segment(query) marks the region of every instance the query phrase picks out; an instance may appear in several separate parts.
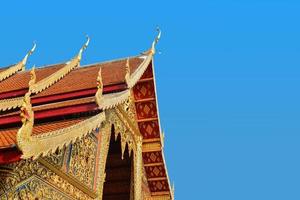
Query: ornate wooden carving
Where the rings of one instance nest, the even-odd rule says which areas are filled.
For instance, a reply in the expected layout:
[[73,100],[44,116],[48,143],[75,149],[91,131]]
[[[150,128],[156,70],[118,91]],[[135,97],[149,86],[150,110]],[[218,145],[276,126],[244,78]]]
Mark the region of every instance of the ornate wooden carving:
[[94,137],[93,138],[93,134],[91,134],[86,137],[78,141],[72,145],[71,154],[70,160],[68,168],[68,173],[72,175],[78,179],[81,183],[86,185],[92,189],[95,172],[96,155],[97,151],[97,144]]

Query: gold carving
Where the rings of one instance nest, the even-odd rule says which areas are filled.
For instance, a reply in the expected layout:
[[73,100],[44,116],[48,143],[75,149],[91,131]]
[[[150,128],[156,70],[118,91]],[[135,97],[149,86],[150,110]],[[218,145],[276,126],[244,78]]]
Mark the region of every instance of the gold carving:
[[88,47],[90,40],[89,36],[86,35],[86,37],[87,39],[85,43],[79,51],[77,58],[79,61],[81,60],[83,51]]
[[[29,90],[25,95],[24,99],[20,98],[7,99],[7,100],[5,99],[1,101],[0,102],[0,110],[8,110],[13,108],[17,108],[18,107],[23,106],[23,108],[21,108],[21,115],[23,110],[24,112],[25,107],[27,107],[28,111],[32,110],[31,103],[30,105],[30,100],[31,90],[29,89]],[[30,72],[30,75],[29,88],[31,87],[35,84],[36,80],[35,67],[33,66]]]
[[[105,119],[105,114],[103,113],[98,114],[90,118],[80,122],[72,126],[54,131],[48,132],[41,135],[32,136],[32,132],[34,123],[34,114],[30,100],[31,91],[29,90],[25,95],[22,106],[21,111],[21,117],[23,125],[18,131],[17,136],[17,146],[23,152],[22,159],[33,157],[34,160],[42,154],[45,156],[49,153],[54,153],[58,147],[59,150],[65,145],[72,143],[98,128]],[[35,82],[35,78],[34,67],[31,72],[31,79],[29,83],[30,87]]]
[[97,145],[94,138],[92,138],[94,134],[91,134],[84,138],[83,138],[77,142],[72,145],[71,156],[70,160],[68,173],[69,173],[75,177],[82,183],[86,185],[91,188],[93,187],[93,183],[95,170],[96,157],[97,149]]
[[131,74],[130,75],[129,59],[127,59],[126,67],[126,71],[125,80],[128,87],[129,88],[133,88],[134,86],[137,82],[142,76],[152,60],[155,53],[156,52],[155,47],[157,44],[161,36],[161,32],[159,28],[157,28],[158,33],[152,44],[151,48],[140,56],[140,58],[144,59],[144,60],[136,70]]
[[136,150],[134,156],[134,198],[135,200],[139,200],[142,199],[142,185],[143,169],[142,150],[142,136],[137,136],[136,139]]
[[34,42],[32,49],[28,51],[28,52],[25,56],[21,62],[22,64],[22,71],[26,70],[25,69],[25,66],[29,57],[29,55],[30,57],[35,50],[36,48],[36,43]]
[[97,188],[98,200],[102,200],[103,194],[103,188],[105,180],[106,175],[105,170],[106,166],[106,162],[108,153],[111,135],[111,127],[112,125],[108,122],[107,121],[103,123],[103,124],[99,134],[101,134],[100,149],[100,154],[98,166],[97,186]]
[[130,64],[129,63],[130,59],[128,58],[127,57],[126,65],[125,70],[126,68],[125,81],[127,85],[128,86],[129,86],[130,78],[130,72],[131,74],[130,69]]
[[[70,199],[81,199],[79,200],[94,199],[83,192],[49,169],[37,161],[27,160],[22,160],[14,164],[5,165],[0,167],[0,182],[4,183],[5,189],[5,193],[1,198],[7,195],[13,197],[15,193],[17,193],[33,178],[36,177],[41,180],[48,185],[54,186],[55,189],[52,194],[54,195],[58,195],[63,192],[64,196],[70,196]],[[45,191],[40,191],[44,189],[42,187],[41,190],[37,190],[36,192],[32,191],[34,193],[30,194],[23,193],[24,197],[27,195],[27,197],[31,195],[37,197],[41,199],[48,199],[42,196],[49,193]],[[13,199],[12,197],[8,199]]]
[[120,114],[118,114],[116,110],[108,110],[106,113],[107,117],[107,121],[114,125],[115,131],[115,138],[116,140],[119,135],[121,136],[121,143],[122,159],[123,159],[125,148],[127,143],[129,154],[130,156],[131,151],[136,149],[136,147],[134,135],[132,130],[126,122],[124,118],[123,120],[122,117]]
[[130,94],[130,90],[125,90],[120,92],[108,94],[103,95],[103,96],[100,103],[102,103],[99,106],[100,109],[105,110],[116,107],[116,106],[121,104],[125,102],[128,98]]
[[65,153],[66,151],[66,147],[62,148],[64,149],[58,149],[53,153],[52,153],[48,156],[47,156],[44,158],[45,160],[53,165],[57,166],[58,168],[62,168],[64,160]]
[[[122,158],[124,153],[126,145],[128,146],[129,154],[133,151],[135,152],[137,148],[136,145],[135,137],[131,128],[128,127],[131,126],[127,123],[125,118],[123,118],[121,114],[115,109],[110,109],[105,111],[107,119],[103,124],[102,128],[100,129],[101,139],[100,148],[100,152],[98,174],[98,179],[97,183],[98,189],[98,199],[102,200],[103,190],[103,185],[105,181],[105,168],[107,155],[109,147],[112,125],[115,131],[115,135],[114,136],[116,140],[119,135],[121,136],[121,144]],[[138,190],[133,194],[137,194],[142,190],[137,188],[142,186],[139,185],[139,181],[134,181],[135,190]],[[142,161],[140,156],[137,161]],[[134,199],[137,199],[141,196],[138,196]],[[136,178],[139,179],[137,175]],[[137,186],[135,183],[138,183]],[[140,154],[134,155],[136,156]],[[137,166],[141,166],[140,164]]]
[[82,47],[79,52],[77,56],[76,56],[61,69],[47,77],[36,83],[32,86],[30,88],[31,92],[36,94],[44,90],[57,82],[78,66],[80,65],[80,63],[82,56],[83,51],[87,48],[88,45],[90,40],[88,36],[86,42]]
[[133,88],[134,86],[137,82],[142,76],[148,67],[151,61],[152,61],[153,56],[154,55],[150,54],[145,56],[140,56],[140,58],[144,59],[143,61],[137,69],[131,74],[129,78],[127,78],[126,83],[128,87],[129,88]]
[[33,200],[38,199],[65,200],[70,200],[71,198],[62,193],[50,185],[35,177],[32,177],[15,190],[16,191],[11,191],[1,197],[1,199],[14,200]]
[[137,122],[136,117],[137,116],[136,111],[133,95],[131,93],[130,95],[124,103],[116,108],[123,116],[127,122],[133,130],[135,135],[141,135],[139,131]]
[[97,91],[95,95],[95,100],[100,109],[105,110],[112,108],[126,101],[130,94],[130,90],[125,90],[120,92],[103,95],[103,90],[102,73],[102,69],[100,68],[98,73],[97,82]]
[[[30,89],[25,95],[23,101],[22,105],[21,110],[20,116],[22,121],[22,127],[18,130],[17,137],[17,144],[18,148],[22,150],[26,148],[30,148],[30,146],[28,147],[26,142],[31,140],[31,135],[33,127],[34,121],[34,113],[32,109],[31,101],[30,97],[31,93]],[[31,76],[29,83],[29,86],[33,85],[35,82],[36,80],[35,69],[34,66],[30,72],[30,76]]]
[[21,70],[23,71],[25,70],[25,66],[27,62],[28,58],[34,51],[36,47],[36,46],[35,42],[31,50],[29,51],[28,52],[25,56],[22,61],[17,64],[12,66],[0,73],[0,82],[16,73],[17,72]]
[[[24,159],[32,157],[35,159],[41,155],[41,154],[45,156],[49,153],[54,153],[58,149],[62,149],[66,145],[73,143],[78,139],[80,139],[94,130],[100,126],[105,119],[105,114],[101,113],[89,118],[69,127],[45,133],[41,135],[32,136],[32,132],[34,123],[34,114],[30,100],[31,90],[29,90],[25,95],[22,106],[20,115],[22,120],[22,127],[18,130],[17,137],[17,146],[23,152],[22,158]],[[36,78],[33,67],[31,71],[31,79],[29,82],[29,86],[32,86],[35,82]]]
[[158,33],[155,39],[152,44],[152,46],[149,53],[153,55],[156,53],[156,49],[155,48],[157,44],[160,39],[161,35],[161,31],[159,27],[156,28],[158,29],[156,29]]
[[17,108],[22,106],[23,98],[21,97],[16,98],[6,99],[0,100],[0,111],[4,111]]
[[98,106],[101,106],[102,105],[103,97],[103,88],[102,73],[102,68],[100,67],[97,78],[97,91],[95,95],[95,99]]
[[[18,135],[18,146],[23,153],[22,158],[24,159],[32,157],[35,159],[42,155],[44,156],[59,149],[63,148],[63,146],[67,146],[68,144],[73,143],[78,139],[80,139],[93,131],[98,128],[105,119],[105,115],[102,111],[102,113],[96,115],[69,127],[49,132],[39,135],[31,136],[33,123],[31,124],[24,123],[20,130],[19,128]],[[25,131],[30,131],[29,133]]]

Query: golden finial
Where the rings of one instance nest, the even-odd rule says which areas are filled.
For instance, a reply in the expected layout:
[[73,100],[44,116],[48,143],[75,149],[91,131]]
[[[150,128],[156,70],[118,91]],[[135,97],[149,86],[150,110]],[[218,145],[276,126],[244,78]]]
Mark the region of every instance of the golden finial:
[[159,27],[157,27],[156,30],[158,33],[155,39],[152,43],[152,46],[150,52],[153,56],[154,55],[156,51],[155,48],[155,47],[160,39],[161,35],[161,31]]
[[[35,71],[35,67],[32,67],[30,74],[29,89],[27,93],[25,94],[22,105],[20,111],[20,115],[22,123],[22,127],[18,130],[17,135],[17,146],[24,154],[23,150],[27,147],[26,143],[31,140],[31,136],[33,128],[34,122],[34,113],[32,107],[30,95],[31,95],[31,86],[35,84],[36,78]],[[25,154],[24,155],[23,153],[22,158],[24,158]]]
[[21,115],[20,113],[22,123],[24,124],[25,122],[29,120],[34,120],[32,119],[33,111],[32,113],[31,98],[30,99],[31,92],[31,88],[35,83],[36,81],[35,66],[33,66],[30,72],[30,80],[28,84],[29,85],[29,89],[27,93],[26,93],[24,97],[23,102],[21,109]]
[[29,51],[28,52],[25,56],[21,62],[22,62],[22,67],[23,65],[22,70],[23,72],[25,70],[25,66],[27,62],[29,56],[32,55],[33,51],[34,52],[36,48],[36,44],[34,41],[32,49]]
[[83,51],[88,47],[90,40],[89,36],[87,34],[86,36],[87,40],[80,50],[79,51],[78,55],[78,59],[81,60]]
[[[33,66],[30,72],[30,79],[29,84],[29,88],[30,90],[35,83],[36,83],[36,79],[35,66]],[[31,92],[31,90],[28,91]]]
[[125,67],[126,72],[125,77],[125,81],[128,87],[129,84],[130,78],[130,62],[129,64],[130,59],[128,57],[126,63],[126,69]]
[[97,82],[97,91],[95,97],[96,95],[96,102],[99,107],[101,104],[102,97],[103,93],[103,88],[102,73],[102,69],[101,66],[98,73]]

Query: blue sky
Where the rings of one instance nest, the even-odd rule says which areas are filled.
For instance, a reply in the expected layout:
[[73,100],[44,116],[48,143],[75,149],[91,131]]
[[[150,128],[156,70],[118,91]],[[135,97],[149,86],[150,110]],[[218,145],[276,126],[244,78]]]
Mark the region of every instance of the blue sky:
[[30,58],[29,66],[36,64],[37,66],[65,61],[72,57],[85,40],[85,33],[91,37],[91,43],[83,58],[83,64],[92,63],[137,54],[148,48],[155,34],[155,28],[158,24],[162,30],[162,38],[157,48],[163,53],[156,56],[155,61],[161,122],[166,135],[165,144],[165,153],[171,179],[175,184],[175,199],[224,200],[300,200],[300,134],[300,30],[299,26],[300,14],[300,2],[288,0],[251,0],[240,1],[236,0],[184,1],[112,1],[108,2],[98,1],[54,1],[13,1],[1,2],[0,11],[0,51],[1,57],[0,66],[4,66],[17,62],[32,45],[32,41],[36,41],[38,46],[34,55]]

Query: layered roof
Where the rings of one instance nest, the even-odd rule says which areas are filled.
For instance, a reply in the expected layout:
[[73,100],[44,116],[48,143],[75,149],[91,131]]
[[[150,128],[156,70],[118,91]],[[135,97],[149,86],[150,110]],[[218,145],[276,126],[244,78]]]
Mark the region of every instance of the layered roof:
[[[143,54],[129,58],[94,64],[80,67],[82,52],[87,46],[89,39],[76,56],[68,62],[39,68],[35,70],[16,72],[0,81],[0,150],[0,158],[0,162],[13,161],[17,159],[8,159],[1,153],[10,151],[14,158],[22,158],[37,157],[54,151],[58,148],[73,142],[97,128],[105,118],[103,110],[114,107],[123,102],[133,93],[136,113],[136,118],[139,130],[143,137],[143,159],[148,182],[152,195],[172,195],[163,154],[163,138],[160,128],[156,96],[153,63],[152,59],[155,52],[155,46],[160,36],[160,33],[149,50]],[[34,153],[32,148],[28,148],[29,144],[39,146]],[[0,70],[0,74],[9,68]]]

